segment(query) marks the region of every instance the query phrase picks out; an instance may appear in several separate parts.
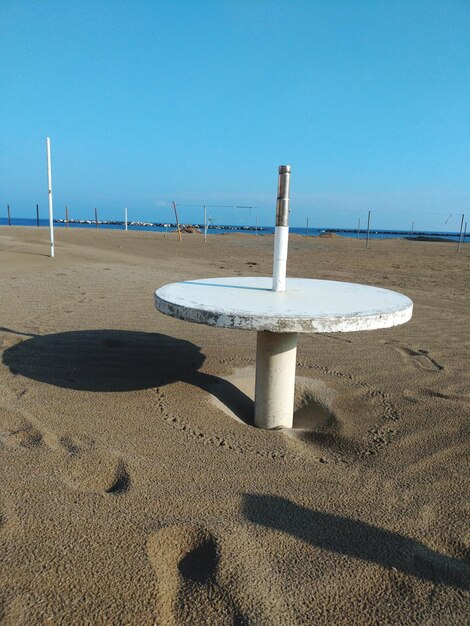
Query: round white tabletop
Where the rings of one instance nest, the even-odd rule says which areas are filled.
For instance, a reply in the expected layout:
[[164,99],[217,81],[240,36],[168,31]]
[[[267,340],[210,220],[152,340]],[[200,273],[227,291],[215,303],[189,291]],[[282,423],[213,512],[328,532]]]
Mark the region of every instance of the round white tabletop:
[[281,333],[316,332],[348,332],[392,327],[407,322],[412,316],[413,303],[408,297],[393,291],[377,287],[345,282],[311,279],[287,278],[285,292],[273,292],[271,277],[231,277],[192,280],[169,284],[157,290],[155,294],[155,306],[162,313],[187,321],[220,327]]

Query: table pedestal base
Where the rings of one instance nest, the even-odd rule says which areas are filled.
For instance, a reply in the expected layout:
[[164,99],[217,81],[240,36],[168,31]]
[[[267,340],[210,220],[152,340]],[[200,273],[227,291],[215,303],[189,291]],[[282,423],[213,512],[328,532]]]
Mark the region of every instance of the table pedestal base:
[[293,422],[297,342],[297,333],[279,333],[267,331],[257,331],[256,365],[255,406],[255,425],[261,428],[271,429],[281,427],[292,428]]

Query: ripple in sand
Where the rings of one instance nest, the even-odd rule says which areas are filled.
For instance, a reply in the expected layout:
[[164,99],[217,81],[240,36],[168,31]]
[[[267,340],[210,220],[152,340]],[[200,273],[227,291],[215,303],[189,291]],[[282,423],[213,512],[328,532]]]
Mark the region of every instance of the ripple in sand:
[[441,371],[445,368],[440,363],[431,356],[427,350],[423,349],[416,349],[405,346],[396,346],[395,348],[405,359],[410,361],[417,368],[433,372]]

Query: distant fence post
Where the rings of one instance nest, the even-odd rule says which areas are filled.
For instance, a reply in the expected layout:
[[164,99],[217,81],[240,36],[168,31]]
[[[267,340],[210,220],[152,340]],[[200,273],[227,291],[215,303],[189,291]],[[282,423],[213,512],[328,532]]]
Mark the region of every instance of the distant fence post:
[[179,242],[183,241],[182,240],[181,232],[180,227],[178,215],[177,210],[176,202],[174,200],[172,203],[174,209],[176,222],[178,233]]
[[369,242],[370,224],[371,212],[369,209],[368,214],[368,221],[367,232],[366,245],[366,249],[368,248]]
[[359,217],[358,222],[357,233],[357,237],[359,240],[360,234],[360,223],[361,221]]
[[97,230],[98,227],[98,217],[97,210],[95,207],[95,226]]
[[37,223],[37,227],[39,227],[39,208],[37,203],[36,206],[36,211]]
[[69,220],[68,211],[68,207],[67,204],[65,208],[66,216],[66,228],[70,227],[69,226]]
[[461,251],[460,250],[461,245],[462,241],[462,236],[464,220],[464,214],[462,214],[460,230],[459,237],[457,252]]
[[204,241],[206,244],[207,240],[207,212],[205,204],[204,206]]
[[10,208],[10,207],[11,206],[7,205],[8,219],[8,226],[11,226]]

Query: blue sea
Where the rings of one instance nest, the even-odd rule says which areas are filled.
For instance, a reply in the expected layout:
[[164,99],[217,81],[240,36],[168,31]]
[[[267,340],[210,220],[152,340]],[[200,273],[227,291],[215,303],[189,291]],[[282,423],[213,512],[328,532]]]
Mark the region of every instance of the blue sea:
[[[369,239],[397,239],[421,237],[433,237],[450,241],[459,241],[459,233],[453,232],[419,231],[381,230],[370,230]],[[290,227],[290,233],[304,236],[315,237],[326,232],[334,233],[345,237],[365,239],[367,235],[367,230],[332,228],[327,227],[319,228],[313,228]],[[207,235],[236,233],[265,235],[274,233],[274,227],[259,226],[257,230],[254,226],[209,225]],[[147,222],[129,223],[128,230],[163,232],[170,232],[176,230],[176,225],[171,223],[167,226],[153,225]],[[10,222],[12,227],[20,226],[37,227],[37,219],[25,218],[12,218]],[[115,223],[98,223],[98,229],[124,230],[123,222]],[[96,228],[96,223],[90,220],[86,223],[69,223],[69,228]],[[39,226],[48,227],[49,223],[47,219],[39,219]],[[0,226],[8,226],[8,219],[0,216]],[[64,222],[54,222],[54,227],[62,228],[66,226]],[[202,232],[205,227],[201,224],[191,224],[190,227],[198,227]],[[470,235],[466,234],[465,241],[467,241]]]

